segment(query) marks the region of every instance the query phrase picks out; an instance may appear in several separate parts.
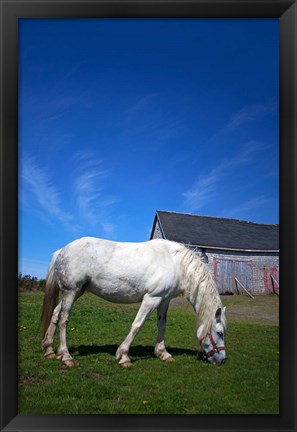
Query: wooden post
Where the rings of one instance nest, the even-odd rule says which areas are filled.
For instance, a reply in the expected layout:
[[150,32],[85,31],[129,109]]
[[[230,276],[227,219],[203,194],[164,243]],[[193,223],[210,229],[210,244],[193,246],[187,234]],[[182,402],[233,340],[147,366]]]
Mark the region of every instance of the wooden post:
[[276,291],[275,287],[275,283],[278,287],[279,289],[279,284],[275,278],[274,279],[273,275],[270,275],[272,282],[273,290],[274,294],[278,295],[280,294]]
[[235,276],[235,280],[237,284],[238,283],[251,298],[254,299],[254,295],[253,297],[252,295],[244,286]]

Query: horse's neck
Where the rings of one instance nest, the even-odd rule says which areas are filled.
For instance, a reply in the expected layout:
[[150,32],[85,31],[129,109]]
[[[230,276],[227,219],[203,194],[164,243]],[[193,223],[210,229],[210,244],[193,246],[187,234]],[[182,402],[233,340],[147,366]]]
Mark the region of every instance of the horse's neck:
[[189,264],[185,265],[184,272],[185,272],[184,277],[184,294],[193,307],[196,312],[199,308],[199,294],[200,286],[202,282],[201,272],[202,268],[201,267],[202,264],[197,256],[192,256],[190,254],[189,260]]
[[195,256],[191,262],[187,272],[187,287],[185,293],[186,297],[193,307],[196,313],[198,325],[203,324],[208,327],[210,326],[214,318],[217,308],[221,306],[221,300],[215,283],[205,264],[201,262],[199,258]]
[[202,305],[203,307],[204,296],[201,295],[202,290],[203,292],[204,286],[204,282],[199,283],[201,284],[197,284],[197,286],[193,289],[190,292],[188,297],[187,297],[189,301],[192,305],[197,315],[199,315]]

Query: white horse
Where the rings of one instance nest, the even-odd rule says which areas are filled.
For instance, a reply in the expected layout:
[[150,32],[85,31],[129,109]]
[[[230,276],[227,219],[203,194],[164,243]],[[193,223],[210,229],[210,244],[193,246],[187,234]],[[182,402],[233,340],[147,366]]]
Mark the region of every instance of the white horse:
[[[142,243],[121,243],[89,237],[84,237],[70,243],[63,248],[55,252],[48,271],[42,316],[44,328],[42,344],[45,357],[61,359],[70,368],[74,363],[66,344],[66,328],[73,302],[85,292],[91,292],[107,300],[117,303],[129,303],[142,302],[127,336],[116,352],[116,359],[121,366],[130,368],[131,364],[128,354],[132,342],[148,317],[156,308],[158,326],[157,339],[154,352],[157,357],[164,361],[174,360],[166,349],[164,340],[166,325],[166,316],[170,299],[183,294],[193,306],[197,317],[197,335],[205,359],[214,364],[225,363],[226,351],[224,344],[224,336],[226,329],[226,316],[215,282],[206,265],[188,248],[176,242],[157,239]],[[58,323],[60,330],[60,343],[56,355],[53,349],[54,334]],[[63,297],[58,304],[59,289]]]

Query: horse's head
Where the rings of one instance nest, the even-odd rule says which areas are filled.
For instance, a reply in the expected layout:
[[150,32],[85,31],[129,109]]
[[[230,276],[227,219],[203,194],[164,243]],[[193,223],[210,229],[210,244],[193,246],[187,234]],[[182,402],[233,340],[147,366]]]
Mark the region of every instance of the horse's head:
[[204,324],[200,325],[197,331],[197,336],[201,346],[203,353],[203,358],[213,364],[223,364],[226,359],[226,349],[224,345],[224,337],[226,329],[225,322],[225,306],[222,311],[222,308],[218,308],[215,314],[212,325],[205,335],[205,328]]

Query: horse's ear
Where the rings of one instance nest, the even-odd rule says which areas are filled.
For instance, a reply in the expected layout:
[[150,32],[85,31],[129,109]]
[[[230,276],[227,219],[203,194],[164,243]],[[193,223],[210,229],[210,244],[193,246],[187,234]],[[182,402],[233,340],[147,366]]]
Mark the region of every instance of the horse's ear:
[[222,310],[221,308],[218,308],[216,312],[215,317],[217,322],[220,322]]
[[204,324],[201,324],[197,330],[197,337],[199,340],[202,339],[204,327],[205,327]]

